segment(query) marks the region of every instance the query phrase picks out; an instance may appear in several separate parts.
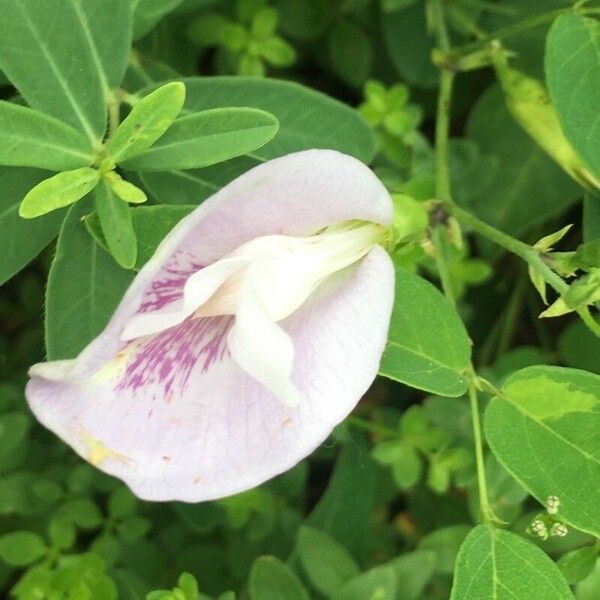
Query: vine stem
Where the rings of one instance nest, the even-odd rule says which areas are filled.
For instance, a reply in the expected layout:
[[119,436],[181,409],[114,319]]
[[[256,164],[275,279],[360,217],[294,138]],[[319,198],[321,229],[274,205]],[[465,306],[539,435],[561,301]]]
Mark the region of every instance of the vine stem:
[[[568,284],[549,267],[535,248],[510,236],[482,221],[471,213],[459,207],[452,202],[443,200],[446,210],[462,223],[474,231],[521,258],[545,279],[544,280],[559,294],[564,294],[569,288]],[[600,337],[600,324],[592,315],[586,306],[576,311],[584,323],[595,335]]]
[[489,523],[497,520],[489,503],[486,479],[480,416],[476,384],[476,374],[472,373],[468,391],[475,446],[476,466],[479,495],[479,503],[481,515],[484,520]]
[[393,438],[398,436],[398,431],[380,424],[362,418],[351,414],[347,419],[347,422],[354,427],[370,433],[376,433],[383,436]]
[[[449,173],[448,149],[450,130],[450,111],[454,78],[453,72],[441,65],[440,70],[440,83],[436,118],[435,139],[436,167],[436,197],[446,205],[453,206]],[[477,395],[477,377],[471,363],[469,367],[469,393],[471,418],[474,436],[478,486],[481,515],[485,522],[494,522],[495,520],[488,498],[483,449],[483,443]],[[450,43],[441,0],[431,0],[431,14],[439,48],[445,53],[450,52]],[[433,230],[432,240],[436,249],[436,259],[445,295],[454,304],[454,298],[450,286],[448,269],[444,259],[445,255],[443,240],[439,238],[443,232],[439,226]]]
[[[523,32],[536,27],[549,23],[562,14],[567,12],[571,12],[573,8],[566,8],[552,11],[535,16],[513,24],[490,33],[484,36],[479,40],[454,48],[450,54],[454,58],[461,57],[486,47],[492,40],[500,40]],[[583,15],[592,15],[600,13],[600,8],[579,8],[578,12]]]

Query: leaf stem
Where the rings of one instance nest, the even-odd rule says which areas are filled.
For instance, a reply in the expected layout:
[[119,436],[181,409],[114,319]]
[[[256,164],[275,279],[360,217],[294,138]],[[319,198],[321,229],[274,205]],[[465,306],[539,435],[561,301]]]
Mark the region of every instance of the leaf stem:
[[[482,221],[472,214],[459,207],[451,201],[446,201],[445,206],[449,213],[453,215],[459,221],[474,231],[521,258],[545,279],[544,280],[560,295],[564,294],[569,288],[568,284],[548,266],[538,251],[530,245],[510,236]],[[582,320],[593,333],[600,337],[600,324],[591,314],[587,306],[576,310]]]
[[472,372],[468,393],[469,397],[474,439],[476,462],[477,477],[479,494],[479,504],[482,517],[484,521],[489,523],[497,520],[490,506],[488,497],[483,448],[483,444],[476,384],[477,379],[475,374]]
[[[567,12],[571,12],[573,8],[564,8],[537,15],[529,18],[512,24],[488,34],[476,41],[454,48],[450,54],[451,58],[457,58],[471,53],[486,47],[491,41],[504,39],[551,22],[560,15]],[[581,8],[577,11],[583,15],[587,14],[591,15],[600,13],[600,9],[596,8]]]
[[[437,109],[435,136],[436,166],[436,196],[445,205],[454,206],[451,196],[451,191],[448,162],[448,148],[450,129],[450,109],[452,98],[452,91],[455,74],[441,65],[440,70],[440,84]],[[482,517],[487,523],[495,520],[488,499],[483,450],[483,445],[476,388],[477,378],[472,365],[470,365],[469,395],[475,446],[479,497]],[[438,235],[444,233],[443,228],[439,226],[433,230],[432,240],[436,249],[436,259],[445,295],[450,301],[454,303],[445,256],[443,240]],[[439,48],[447,54],[450,50],[450,43],[444,16],[443,7],[440,0],[431,0],[431,11],[433,24],[436,32]]]
[[387,437],[398,437],[399,435],[398,431],[380,424],[362,418],[351,414],[347,419],[347,423],[356,428],[371,433],[375,433]]

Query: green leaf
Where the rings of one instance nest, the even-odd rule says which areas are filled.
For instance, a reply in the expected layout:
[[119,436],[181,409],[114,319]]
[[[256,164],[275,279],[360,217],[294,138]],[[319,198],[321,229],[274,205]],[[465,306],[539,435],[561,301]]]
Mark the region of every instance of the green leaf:
[[121,176],[114,171],[109,171],[103,175],[105,180],[116,195],[125,202],[138,204],[146,201],[147,197],[144,191],[128,181],[123,179]]
[[249,590],[251,600],[280,600],[284,598],[287,600],[309,600],[308,594],[294,573],[283,563],[275,557],[265,556],[257,559],[253,564],[249,580]]
[[593,334],[582,321],[578,319],[568,326],[561,334],[559,340],[559,352],[563,363],[567,366],[590,371],[595,373],[600,374],[600,362],[598,358],[600,355],[600,338]]
[[[493,157],[498,162],[493,176],[486,187],[480,191],[470,208],[483,220],[511,234],[517,234],[525,228],[562,211],[574,201],[579,193],[578,187],[521,129],[508,112],[503,96],[497,86],[493,86],[484,93],[473,109],[467,125],[467,136],[478,144],[482,152]],[[469,203],[458,194],[457,201],[464,204]]]
[[129,114],[119,126],[107,144],[106,151],[108,157],[117,163],[145,152],[169,129],[181,111],[184,102],[186,90],[184,84],[180,82],[171,82],[160,87],[143,98],[136,103]]
[[219,190],[225,185],[249,169],[257,165],[259,161],[249,157],[240,157],[240,158],[202,169],[183,171],[155,172],[145,171],[139,175],[145,186],[156,199],[164,204],[196,205]]
[[513,533],[494,528],[488,525],[480,525],[471,531],[461,547],[457,560],[451,600],[481,600],[485,598],[496,598],[500,600],[566,600],[573,599],[573,595],[557,567],[541,549]]
[[417,550],[409,553],[405,553],[392,560],[387,563],[395,572],[398,585],[396,600],[416,600],[420,599],[426,586],[433,576],[436,562],[436,554],[432,551]]
[[32,532],[26,531],[14,531],[0,537],[0,558],[10,565],[19,567],[26,566],[38,560],[43,557],[47,549],[43,539],[38,535]]
[[485,434],[492,451],[509,472],[534,496],[543,504],[550,495],[560,498],[559,517],[580,530],[596,535],[600,535],[600,507],[597,496],[600,485],[600,438],[597,433],[600,429],[600,376],[573,369],[540,366],[526,368],[514,374],[505,381],[502,397],[493,398],[488,406],[485,417]]
[[600,181],[600,129],[597,125],[598,121],[598,108],[597,99],[600,95],[600,22],[569,12],[558,17],[549,31],[546,44],[545,65],[546,77],[551,98],[565,134],[578,154],[589,167],[596,179]]
[[356,87],[361,86],[368,78],[370,74],[373,60],[373,51],[370,40],[360,28],[347,20],[340,20],[332,29],[329,34],[328,41],[329,56],[334,72],[344,81]]
[[467,386],[466,371],[470,364],[471,348],[469,337],[458,315],[452,306],[434,286],[418,276],[397,267],[395,304],[391,320],[387,346],[383,356],[380,368],[381,375],[420,389],[446,396],[459,396],[466,392]]
[[49,273],[46,300],[46,346],[49,360],[75,357],[82,349],[102,331],[132,279],[133,273],[120,268],[103,249],[99,247],[87,232],[81,218],[91,210],[88,201],[71,207],[60,232],[56,254]]
[[181,4],[183,0],[139,0],[135,6],[134,19],[133,36],[135,40],[139,39],[151,31],[154,27],[163,17],[171,12]]
[[593,572],[598,555],[598,549],[593,547],[584,547],[564,554],[558,561],[558,567],[569,584],[577,583],[584,580]]
[[271,142],[252,154],[260,160],[266,160],[300,150],[314,148],[329,148],[350,154],[367,163],[371,161],[374,154],[374,142],[371,129],[353,109],[321,93],[294,83],[269,79],[257,79],[241,77],[184,78],[187,90],[185,109],[189,111],[199,111],[214,108],[231,107],[234,101],[236,106],[248,106],[269,112],[277,118],[280,126],[278,134]]
[[[141,268],[152,256],[164,238],[179,221],[190,213],[196,207],[192,206],[177,205],[179,206],[144,206],[131,211],[133,226],[137,240],[138,246],[137,260],[135,265],[137,269]],[[101,229],[97,212],[85,217],[84,221],[87,229],[100,245],[107,249],[107,242]]]
[[358,575],[360,571],[357,564],[342,545],[327,534],[311,527],[303,526],[299,531],[297,542],[300,561],[307,576],[316,589],[325,596],[330,596],[340,589],[344,584]]
[[[365,555],[370,532],[370,524],[374,498],[375,474],[372,461],[368,459],[368,451],[364,442],[352,439],[342,446],[326,490],[304,523],[326,532],[340,542],[360,560]],[[355,468],[360,464],[360,469]]]
[[95,188],[100,178],[99,172],[94,168],[84,167],[75,170],[61,172],[41,182],[28,192],[21,203],[19,209],[19,216],[28,219],[38,217],[55,210],[70,205],[83,197]]
[[331,600],[396,600],[397,590],[397,585],[396,576],[393,567],[380,566],[365,572],[347,583],[337,592],[331,596]]
[[402,79],[418,87],[430,88],[435,86],[439,78],[438,70],[431,61],[431,54],[434,47],[433,39],[427,31],[426,16],[422,1],[402,9],[389,13],[382,12],[382,21],[383,37],[391,62]]
[[89,165],[95,160],[88,140],[79,131],[59,120],[33,109],[8,102],[0,101],[0,164],[15,166],[29,166],[55,170],[66,170]]
[[83,529],[98,529],[103,522],[103,517],[101,512],[96,503],[87,498],[79,498],[66,501],[59,510],[58,515],[69,519],[79,527]]
[[39,253],[58,233],[64,215],[62,211],[41,217],[34,220],[26,220],[19,217],[18,210],[22,199],[28,191],[42,180],[48,172],[26,168],[0,168],[0,239],[2,239],[2,259],[0,263],[0,285],[6,281],[36,257]]
[[36,0],[2,0],[2,18],[0,22],[0,67],[30,105],[72,125],[84,133],[94,143],[99,142],[105,132],[106,118],[105,98],[109,96],[110,90],[120,84],[126,67],[131,38],[131,4],[121,0],[105,0],[98,2],[75,0],[46,0],[42,3]]
[[49,524],[48,529],[49,536],[52,543],[57,549],[67,549],[72,547],[76,538],[76,531],[75,526],[71,519],[63,516],[54,516]]
[[143,172],[142,179],[150,193],[162,203],[196,204],[248,169],[263,161],[296,151],[313,148],[331,148],[354,156],[369,164],[374,154],[374,140],[372,131],[365,121],[351,108],[325,95],[295,83],[275,80],[237,77],[184,78],[187,90],[185,110],[198,111],[216,108],[229,107],[233,104],[250,106],[269,112],[279,120],[279,131],[272,141],[246,156],[215,166],[193,171]]
[[271,140],[278,131],[278,123],[275,117],[261,110],[246,108],[221,108],[187,115],[176,120],[163,137],[148,150],[123,164],[124,168],[141,171],[147,170],[162,171],[199,168],[212,165],[256,150]]
[[586,194],[584,197],[583,233],[583,241],[591,241],[596,239],[600,239],[600,195]]
[[598,591],[600,588],[600,559],[598,559],[592,573],[586,579],[576,586],[576,596],[577,600],[597,600]]
[[456,558],[460,547],[469,532],[470,527],[466,525],[451,525],[434,531],[422,538],[417,548],[422,551],[430,551],[434,552],[436,557],[435,564],[435,571],[448,575],[452,574],[454,570]]
[[136,262],[137,254],[137,243],[130,210],[128,204],[116,196],[107,182],[103,179],[95,189],[95,204],[101,228],[110,253],[120,266],[127,269],[133,268]]

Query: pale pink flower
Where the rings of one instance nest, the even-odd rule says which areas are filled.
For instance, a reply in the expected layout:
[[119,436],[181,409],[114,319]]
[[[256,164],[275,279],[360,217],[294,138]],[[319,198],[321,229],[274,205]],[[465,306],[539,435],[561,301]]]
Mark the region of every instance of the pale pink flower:
[[314,450],[353,409],[376,375],[387,335],[394,294],[394,268],[383,247],[394,211],[387,190],[367,167],[354,158],[329,150],[308,150],[272,160],[247,172],[212,196],[175,227],[134,280],[105,330],[74,359],[33,365],[25,393],[37,418],[95,466],[125,481],[138,496],[150,500],[201,501],[225,496],[251,488],[291,467]]

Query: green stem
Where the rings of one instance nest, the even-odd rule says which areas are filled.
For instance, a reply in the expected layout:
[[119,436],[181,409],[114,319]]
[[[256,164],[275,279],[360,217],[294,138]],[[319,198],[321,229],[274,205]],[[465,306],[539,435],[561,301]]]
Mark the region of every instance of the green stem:
[[120,111],[121,99],[119,93],[114,93],[112,97],[108,103],[108,139],[111,139],[119,125],[120,121]]
[[[438,100],[435,136],[436,164],[436,197],[449,206],[455,206],[452,201],[448,163],[448,148],[450,129],[450,110],[454,77],[454,73],[442,66],[440,73],[440,86]],[[471,416],[474,435],[480,505],[483,519],[487,522],[493,521],[493,513],[489,505],[483,455],[483,445],[476,389],[477,378],[471,365],[470,374],[469,394],[471,409]],[[432,240],[436,248],[436,259],[445,294],[450,301],[454,302],[445,256],[443,239],[437,237],[444,233],[439,226],[434,229]],[[447,54],[450,50],[450,43],[445,21],[443,8],[441,0],[432,0],[430,7],[438,45],[441,50]]]
[[555,289],[558,293],[562,294],[567,291],[568,286],[543,260],[537,250],[527,244],[508,235],[482,221],[472,214],[465,210],[448,201],[445,205],[447,210],[462,223],[471,229],[521,258],[542,275],[549,285]]
[[[572,12],[570,7],[565,9],[560,9],[541,14],[518,22],[488,34],[478,40],[453,49],[451,54],[452,58],[466,55],[486,47],[491,41],[504,39],[551,22],[560,15],[567,12]],[[600,13],[600,9],[596,8],[581,8],[578,12],[584,15],[588,14],[591,15]]]
[[[568,284],[549,267],[535,248],[516,239],[489,225],[450,201],[445,203],[446,209],[462,223],[476,232],[521,258],[545,279],[547,284],[551,286],[558,294],[563,295],[569,288]],[[600,337],[600,324],[591,314],[587,306],[576,310],[584,323],[595,335]]]
[[375,433],[387,437],[398,437],[399,433],[393,429],[373,422],[354,415],[352,415],[347,418],[346,422],[357,429],[361,429],[370,433]]
[[446,258],[446,231],[444,226],[440,225],[436,225],[431,232],[431,239],[435,248],[435,260],[438,273],[444,294],[449,301],[454,305],[456,304],[452,283],[451,276]]
[[448,153],[450,118],[450,108],[452,97],[452,93],[454,78],[454,73],[442,67],[440,75],[440,86],[438,100],[436,127],[435,135],[436,143],[436,174],[435,189],[437,198],[446,201],[451,200],[451,191],[450,186]]
[[489,523],[496,520],[489,504],[484,460],[482,435],[476,384],[476,377],[473,373],[471,379],[469,386],[469,397],[474,438],[476,461],[477,476],[479,495],[479,502],[481,514],[484,521]]

